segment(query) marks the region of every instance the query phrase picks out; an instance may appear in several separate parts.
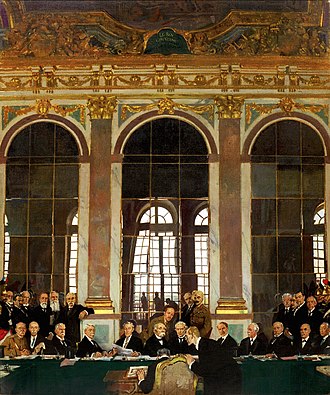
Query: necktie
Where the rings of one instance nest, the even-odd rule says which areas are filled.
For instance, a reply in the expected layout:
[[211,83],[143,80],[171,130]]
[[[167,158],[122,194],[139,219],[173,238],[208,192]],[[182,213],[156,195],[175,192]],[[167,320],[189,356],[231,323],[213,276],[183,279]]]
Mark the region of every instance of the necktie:
[[220,338],[220,342],[219,340],[220,344],[221,346],[222,344],[224,339],[221,337]]
[[66,347],[67,346],[65,341],[64,340],[62,341],[61,339],[61,342],[62,346]]
[[325,341],[327,339],[323,338],[320,344],[322,345]]
[[35,342],[36,340],[34,336],[32,339],[31,337],[31,341],[30,346],[32,348],[34,348]]
[[126,337],[123,345],[123,348],[126,348],[128,344],[129,340],[128,342],[128,337]]
[[302,347],[303,349],[305,345],[307,341],[308,340],[303,339],[305,340],[302,340]]

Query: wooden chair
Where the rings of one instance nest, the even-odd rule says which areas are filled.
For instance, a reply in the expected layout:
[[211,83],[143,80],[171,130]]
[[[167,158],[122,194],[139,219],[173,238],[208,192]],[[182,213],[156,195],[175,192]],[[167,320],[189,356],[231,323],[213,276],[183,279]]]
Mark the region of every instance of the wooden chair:
[[155,395],[195,395],[198,379],[196,375],[189,369],[184,356],[180,355],[170,358],[158,364],[156,368],[155,382],[153,389],[150,394]]

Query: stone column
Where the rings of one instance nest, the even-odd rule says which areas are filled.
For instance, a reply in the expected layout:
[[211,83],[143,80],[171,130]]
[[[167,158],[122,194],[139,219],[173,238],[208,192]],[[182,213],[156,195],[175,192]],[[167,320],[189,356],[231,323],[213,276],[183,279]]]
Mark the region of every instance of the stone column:
[[220,242],[220,297],[216,311],[217,314],[244,314],[248,312],[243,298],[242,287],[242,253],[241,242],[242,234],[241,211],[241,167],[240,144],[240,129],[241,107],[243,103],[243,99],[238,97],[228,96],[215,98],[215,102],[218,108],[219,120],[219,216]]
[[86,301],[86,305],[94,308],[96,313],[113,313],[114,310],[110,294],[110,284],[111,228],[111,144],[112,122],[113,114],[116,110],[117,100],[113,97],[101,96],[90,99],[87,104],[91,121],[91,143],[90,166],[90,186],[89,209],[89,244],[88,255],[89,259],[88,266],[88,296]]

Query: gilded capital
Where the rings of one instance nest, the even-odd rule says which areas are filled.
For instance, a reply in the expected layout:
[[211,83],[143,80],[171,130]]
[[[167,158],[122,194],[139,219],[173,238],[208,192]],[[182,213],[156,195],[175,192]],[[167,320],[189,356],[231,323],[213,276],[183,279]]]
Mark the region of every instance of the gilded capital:
[[226,95],[228,96],[217,96],[214,100],[216,105],[218,109],[219,118],[231,118],[236,119],[241,118],[242,111],[241,109],[244,102],[244,99],[241,97],[235,97],[231,95]]
[[90,119],[112,119],[114,114],[117,110],[117,104],[118,102],[115,96],[105,96],[101,95],[103,96],[89,98],[87,103],[87,107],[89,111]]

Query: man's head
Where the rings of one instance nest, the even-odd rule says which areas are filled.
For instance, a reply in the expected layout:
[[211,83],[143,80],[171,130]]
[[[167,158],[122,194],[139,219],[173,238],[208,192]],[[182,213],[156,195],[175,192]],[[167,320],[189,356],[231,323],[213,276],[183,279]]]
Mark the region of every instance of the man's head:
[[273,330],[274,336],[279,336],[284,330],[284,328],[283,323],[279,322],[274,322],[273,326]]
[[292,295],[289,293],[284,293],[282,296],[282,302],[285,308],[289,308],[291,305],[291,301]]
[[22,305],[22,298],[20,294],[16,294],[13,299],[14,305],[17,307],[21,307]]
[[178,337],[181,338],[185,335],[187,327],[184,321],[178,321],[175,325],[175,330],[177,334]]
[[320,326],[319,331],[320,331],[320,335],[323,337],[328,336],[330,333],[330,326],[327,322],[323,322]]
[[42,292],[39,296],[39,302],[42,308],[46,308],[48,303],[49,298],[47,293],[46,292]]
[[31,323],[30,321],[29,327],[29,331],[31,334],[31,336],[37,336],[37,334],[39,330],[39,324],[37,322],[33,321]]
[[74,293],[69,293],[71,292],[67,293],[66,298],[66,303],[70,309],[71,308],[76,304],[76,294]]
[[188,292],[183,295],[184,302],[188,305],[190,305],[192,302],[192,296],[190,292]]
[[87,324],[87,325],[84,330],[85,335],[89,337],[91,339],[93,339],[95,335],[95,326],[91,324]]
[[65,336],[65,333],[66,327],[64,323],[58,323],[57,325],[56,323],[55,330],[54,328],[55,333],[59,338],[63,340]]
[[6,293],[6,302],[11,304],[12,302],[13,304],[13,299],[14,295],[12,291],[11,290],[7,290]]
[[191,327],[189,327],[186,332],[186,337],[188,345],[195,344],[196,344],[199,337],[200,337],[200,333],[197,327],[193,326]]
[[204,299],[204,295],[202,291],[197,290],[192,293],[192,298],[196,306],[199,306],[203,304]]
[[298,291],[295,295],[296,302],[298,306],[302,305],[303,304],[305,300],[305,295],[301,292],[303,291]]
[[59,296],[58,292],[54,291],[51,291],[50,294],[50,300],[54,302],[58,301],[59,297]]
[[31,296],[29,292],[30,291],[22,291],[21,294],[22,298],[22,302],[24,306],[28,306],[30,301]]
[[26,332],[26,324],[22,322],[20,322],[16,324],[15,330],[19,338],[23,338],[25,336]]
[[317,303],[317,301],[315,297],[313,296],[309,296],[308,298],[307,296],[306,303],[308,310],[312,310],[316,307]]
[[259,330],[259,326],[255,323],[252,323],[248,325],[247,331],[248,337],[252,338],[252,339],[257,336]]
[[228,333],[228,323],[224,322],[219,322],[217,325],[217,329],[220,336],[221,337],[223,337],[227,335]]
[[131,336],[135,328],[133,323],[129,321],[127,322],[125,322],[123,326],[125,337],[127,337]]
[[170,322],[173,318],[175,313],[175,309],[173,307],[169,306],[165,306],[164,311],[164,318],[165,322]]
[[158,350],[157,351],[157,358],[162,358],[160,357],[164,356],[170,357],[170,350],[166,348],[162,348]]
[[153,331],[155,335],[161,338],[165,337],[166,333],[166,328],[165,324],[161,323],[156,323],[154,326],[154,327]]
[[302,339],[305,339],[309,337],[311,330],[310,325],[308,324],[303,324],[302,326],[301,324],[300,330],[300,334]]

